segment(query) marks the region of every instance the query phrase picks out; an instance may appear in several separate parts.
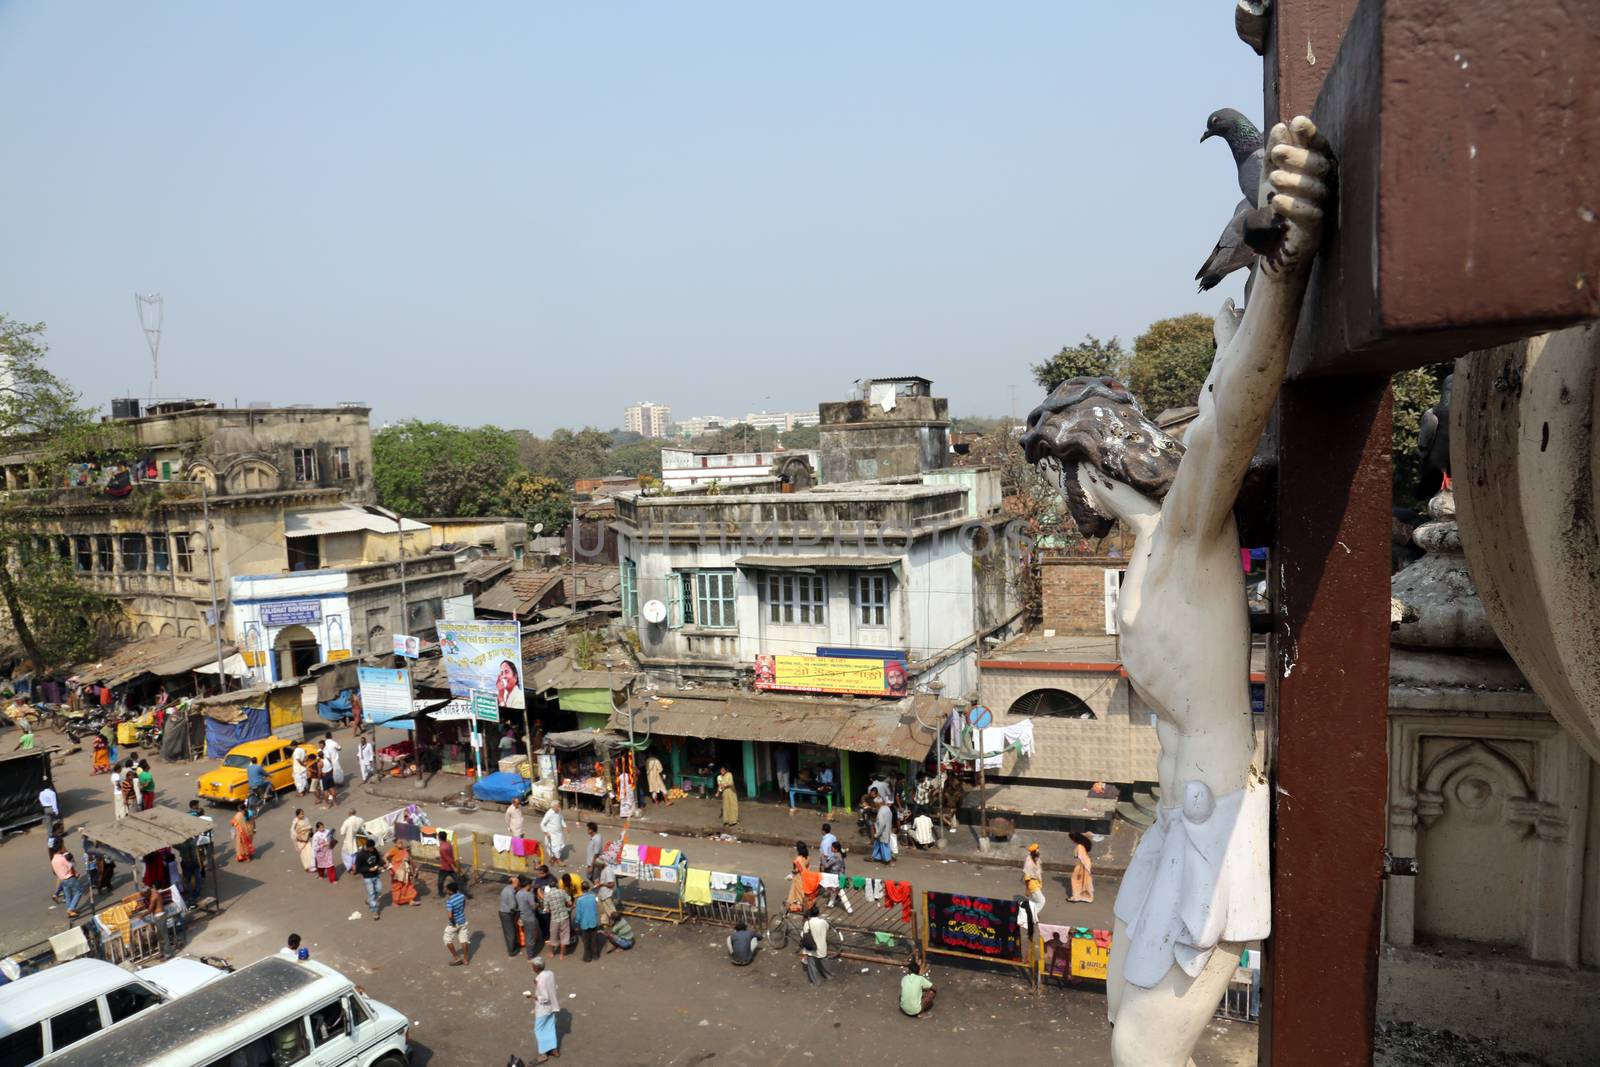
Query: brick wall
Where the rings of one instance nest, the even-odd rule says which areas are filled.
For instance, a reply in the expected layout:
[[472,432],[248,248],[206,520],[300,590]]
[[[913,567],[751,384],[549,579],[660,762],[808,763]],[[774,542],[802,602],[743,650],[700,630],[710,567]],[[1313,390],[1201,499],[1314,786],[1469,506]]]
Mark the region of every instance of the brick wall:
[[1105,634],[1104,578],[1103,573],[1107,568],[1125,569],[1125,562],[1112,559],[1089,559],[1045,558],[1040,563],[1042,611],[1042,626],[1064,635]]

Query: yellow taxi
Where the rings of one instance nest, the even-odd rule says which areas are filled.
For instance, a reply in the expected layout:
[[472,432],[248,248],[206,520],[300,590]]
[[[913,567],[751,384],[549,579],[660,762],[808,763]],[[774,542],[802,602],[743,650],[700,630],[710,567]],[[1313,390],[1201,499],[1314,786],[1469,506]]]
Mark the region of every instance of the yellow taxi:
[[253,763],[263,767],[274,790],[278,792],[293,786],[292,754],[296,745],[303,745],[309,755],[319,749],[315,743],[287,741],[277,737],[268,737],[243,743],[233,748],[218,767],[202,775],[197,783],[197,795],[204,800],[216,803],[243,803],[248,797],[248,766]]

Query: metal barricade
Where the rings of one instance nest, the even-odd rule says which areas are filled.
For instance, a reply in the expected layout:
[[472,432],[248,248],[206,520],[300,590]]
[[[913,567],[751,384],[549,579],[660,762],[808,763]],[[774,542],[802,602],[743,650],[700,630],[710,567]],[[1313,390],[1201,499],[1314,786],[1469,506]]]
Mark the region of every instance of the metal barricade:
[[842,936],[843,947],[839,954],[843,958],[864,962],[898,966],[914,955],[920,956],[919,928],[916,911],[917,893],[910,883],[887,879],[897,887],[896,894],[905,893],[905,900],[893,900],[874,891],[872,883],[886,880],[860,879],[866,885],[855,887],[856,877],[843,875],[840,883],[849,887],[839,889],[837,905],[829,907],[835,892],[824,885],[818,900],[831,927]]
[[[683,903],[683,911],[686,918],[713,925],[733,927],[741,921],[757,933],[767,930],[768,908],[764,885],[758,877],[733,875],[747,888],[742,892],[729,893],[713,887],[713,900],[708,904]],[[756,884],[753,890],[748,887],[751,880]]]
[[1216,1011],[1215,1018],[1225,1020],[1252,1023],[1259,1023],[1260,1001],[1258,986],[1260,972],[1241,966],[1233,974]]

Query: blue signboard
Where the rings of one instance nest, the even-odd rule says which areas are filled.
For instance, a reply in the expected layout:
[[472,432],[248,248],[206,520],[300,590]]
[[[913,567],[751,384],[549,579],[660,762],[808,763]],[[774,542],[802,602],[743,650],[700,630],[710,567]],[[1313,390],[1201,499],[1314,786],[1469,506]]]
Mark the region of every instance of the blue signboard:
[[279,627],[320,622],[322,615],[322,608],[320,599],[300,599],[262,603],[259,609],[262,623],[269,627]]

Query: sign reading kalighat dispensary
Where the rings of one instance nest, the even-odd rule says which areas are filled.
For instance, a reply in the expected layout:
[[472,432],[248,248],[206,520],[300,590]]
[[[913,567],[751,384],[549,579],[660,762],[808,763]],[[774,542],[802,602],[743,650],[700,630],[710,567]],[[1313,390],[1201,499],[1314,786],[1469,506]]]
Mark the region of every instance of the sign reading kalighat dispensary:
[[279,627],[319,622],[322,617],[322,605],[319,599],[297,599],[262,603],[259,607],[259,613],[262,624],[268,627]]
[[777,655],[758,654],[754,664],[754,687],[762,690],[881,696],[904,696],[907,690],[907,673],[905,663],[898,658],[879,658]]

